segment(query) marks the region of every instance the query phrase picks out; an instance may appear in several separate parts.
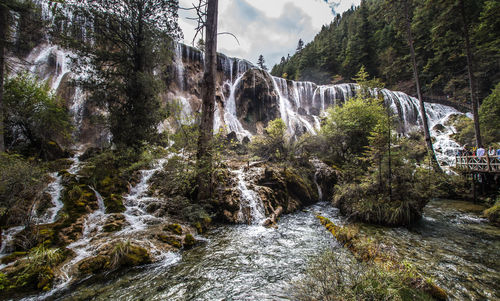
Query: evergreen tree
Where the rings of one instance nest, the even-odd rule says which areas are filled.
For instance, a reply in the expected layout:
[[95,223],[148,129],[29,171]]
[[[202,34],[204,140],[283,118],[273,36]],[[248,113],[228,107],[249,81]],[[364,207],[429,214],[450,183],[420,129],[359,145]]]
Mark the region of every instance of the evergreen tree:
[[303,49],[304,47],[304,43],[302,39],[299,39],[296,50],[296,53],[300,53]]
[[32,5],[31,1],[17,0],[2,0],[0,3],[0,153],[5,152],[4,131],[4,123],[3,100],[4,87],[5,67],[5,53],[8,47],[12,45],[9,31],[11,23],[14,19],[13,13],[18,13],[32,9]]
[[109,120],[114,143],[138,147],[142,141],[148,140],[157,132],[156,127],[164,116],[160,107],[159,95],[161,79],[152,72],[165,66],[171,54],[172,41],[180,34],[177,24],[177,1],[161,0],[87,0],[84,4],[73,6],[75,14],[82,15],[93,24],[93,29],[88,31],[90,43],[75,39],[70,39],[68,44],[77,50],[80,60],[76,72],[87,72],[88,76],[79,82],[92,94],[91,99],[109,109],[110,113]]
[[265,61],[263,55],[261,54],[258,59],[257,64],[259,67],[260,68],[264,70],[268,70],[266,64],[265,66]]

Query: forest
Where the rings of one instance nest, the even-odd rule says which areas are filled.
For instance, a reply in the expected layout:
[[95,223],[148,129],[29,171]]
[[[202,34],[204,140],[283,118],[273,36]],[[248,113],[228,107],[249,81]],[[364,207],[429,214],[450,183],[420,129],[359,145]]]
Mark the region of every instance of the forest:
[[[222,0],[199,1],[188,8],[173,0],[0,0],[0,300],[459,300],[500,298],[498,258],[500,233],[500,3],[490,0],[365,0],[332,18],[307,45],[299,35],[297,49],[268,71],[262,54],[256,64],[218,52],[221,19]],[[182,11],[193,11],[196,35],[191,47],[183,42]]]
[[[396,9],[391,1],[367,1],[361,1],[360,6],[352,8],[341,15],[337,14],[330,24],[324,26],[311,42],[306,45],[300,39],[296,52],[282,57],[281,62],[273,67],[271,73],[276,76],[284,76],[291,79],[327,84],[332,83],[350,82],[360,68],[364,66],[370,75],[380,78],[388,88],[416,95],[407,40],[404,11]],[[434,101],[442,99],[462,104],[468,103],[469,93],[469,85],[467,73],[467,42],[470,46],[472,71],[475,78],[476,93],[480,99],[484,99],[491,91],[499,80],[499,53],[500,41],[497,33],[500,29],[499,18],[500,7],[497,1],[411,1],[408,17],[410,19],[418,67],[422,84],[424,97]]]

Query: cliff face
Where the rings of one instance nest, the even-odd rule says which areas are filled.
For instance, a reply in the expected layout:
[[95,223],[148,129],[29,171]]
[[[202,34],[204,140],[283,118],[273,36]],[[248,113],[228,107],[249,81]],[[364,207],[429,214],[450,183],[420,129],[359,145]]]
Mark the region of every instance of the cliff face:
[[[320,126],[320,117],[328,107],[343,104],[348,98],[356,96],[357,84],[320,85],[310,82],[293,81],[271,76],[268,72],[259,69],[247,61],[230,57],[219,53],[217,60],[217,77],[216,108],[214,122],[214,130],[229,134],[233,132],[240,141],[247,137],[262,133],[270,120],[282,118],[287,126],[289,134],[294,138],[306,132],[316,134]],[[98,146],[109,142],[111,137],[105,122],[107,112],[87,101],[86,93],[80,87],[72,85],[73,79],[84,75],[72,73],[70,64],[72,52],[53,44],[46,38],[44,42],[34,47],[28,55],[22,59],[28,63],[16,70],[27,69],[49,83],[53,90],[62,98],[73,115],[76,131],[75,136],[78,143]],[[204,54],[200,50],[177,42],[173,47],[174,51],[171,65],[167,69],[166,89],[160,97],[165,104],[177,101],[181,106],[181,122],[197,122],[197,115],[201,110],[201,83],[204,65]],[[450,115],[462,114],[455,109],[444,105],[427,103],[426,108],[439,160],[451,165],[455,149],[460,147],[448,137],[454,130],[445,122]],[[386,104],[399,119],[398,132],[405,134],[420,127],[420,114],[417,100],[403,93],[384,89],[378,92],[383,95]],[[175,131],[179,124],[170,119],[158,126],[160,131]]]

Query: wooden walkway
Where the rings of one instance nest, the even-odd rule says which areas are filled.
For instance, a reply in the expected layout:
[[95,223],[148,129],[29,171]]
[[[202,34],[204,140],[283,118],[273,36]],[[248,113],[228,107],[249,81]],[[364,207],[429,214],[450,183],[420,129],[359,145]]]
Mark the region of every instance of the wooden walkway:
[[481,157],[473,156],[456,156],[456,168],[464,172],[477,173],[500,173],[500,156],[490,156],[486,155]]

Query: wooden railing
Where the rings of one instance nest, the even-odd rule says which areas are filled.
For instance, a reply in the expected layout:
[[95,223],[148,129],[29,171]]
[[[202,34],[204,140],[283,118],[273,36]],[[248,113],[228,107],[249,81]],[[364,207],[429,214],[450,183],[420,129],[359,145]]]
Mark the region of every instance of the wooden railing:
[[475,156],[456,156],[456,167],[461,170],[475,172],[485,172],[500,173],[500,156],[490,156],[486,155],[481,157]]

